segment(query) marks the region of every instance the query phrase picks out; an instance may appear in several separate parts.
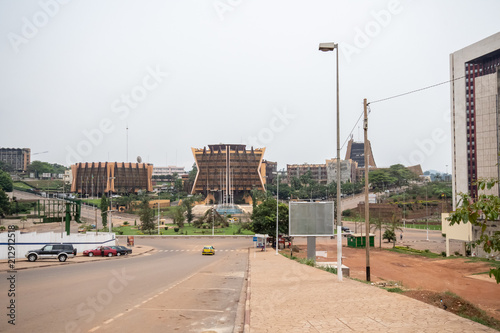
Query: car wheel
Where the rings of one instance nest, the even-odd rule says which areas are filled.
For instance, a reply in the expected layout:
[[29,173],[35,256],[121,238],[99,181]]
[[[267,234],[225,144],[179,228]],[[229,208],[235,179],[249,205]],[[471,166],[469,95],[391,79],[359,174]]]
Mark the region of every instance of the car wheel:
[[122,254],[118,252],[117,255],[118,256],[120,256]]
[[90,257],[92,257],[94,255],[93,252],[89,252],[88,255]]
[[32,262],[36,261],[37,257],[35,254],[31,254],[28,256],[28,260],[31,262]]
[[114,256],[113,255],[110,251],[107,256],[110,257]]
[[67,255],[63,254],[58,257],[58,258],[60,262],[65,262],[67,258]]

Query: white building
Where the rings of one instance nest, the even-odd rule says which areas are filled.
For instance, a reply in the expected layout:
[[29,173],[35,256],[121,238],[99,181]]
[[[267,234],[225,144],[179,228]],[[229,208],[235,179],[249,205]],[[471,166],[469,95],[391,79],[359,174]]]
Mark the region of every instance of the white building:
[[[340,160],[341,176],[341,183],[356,182],[356,169],[358,165],[355,161],[350,159],[346,160]],[[327,178],[327,185],[333,182],[337,183],[337,158],[332,158],[334,159],[326,160]]]
[[165,176],[172,175],[177,172],[178,176],[186,175],[187,173],[184,168],[184,167],[171,166],[167,166],[165,167],[153,167],[153,176]]
[[[500,137],[499,126],[500,122],[499,109],[500,81],[500,32],[482,40],[455,52],[450,55],[451,89],[451,100],[452,150],[453,154],[452,165],[453,209],[457,207],[457,194],[461,192],[467,193],[476,198],[479,192],[475,183],[478,179],[491,178],[499,178],[499,166]],[[497,185],[486,193],[500,195]]]
[[66,170],[63,176],[63,179],[64,183],[68,184],[72,184],[73,180],[73,177],[72,170],[70,169]]

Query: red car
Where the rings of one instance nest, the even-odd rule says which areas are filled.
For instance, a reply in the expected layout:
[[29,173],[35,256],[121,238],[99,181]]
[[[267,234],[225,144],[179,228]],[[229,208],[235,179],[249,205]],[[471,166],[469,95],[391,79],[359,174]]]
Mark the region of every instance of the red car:
[[109,247],[100,247],[91,250],[87,250],[83,251],[83,255],[86,256],[92,257],[93,256],[102,256],[102,252],[104,252],[104,256],[108,256],[109,257],[118,255],[116,250]]

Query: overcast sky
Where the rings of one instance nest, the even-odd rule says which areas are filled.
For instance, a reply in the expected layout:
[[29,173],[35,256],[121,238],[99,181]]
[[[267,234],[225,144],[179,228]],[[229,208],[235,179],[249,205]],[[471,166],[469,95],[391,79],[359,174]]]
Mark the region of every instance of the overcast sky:
[[[119,161],[135,161],[138,156],[156,166],[178,165],[190,170],[194,160],[190,148],[219,143],[240,143],[266,148],[265,159],[278,162],[279,169],[295,163],[322,163],[336,155],[336,118],[335,53],[318,51],[319,42],[339,42],[341,135],[342,159],[346,150],[344,143],[352,129],[355,142],[364,140],[361,124],[354,125],[363,111],[363,98],[374,101],[449,80],[449,54],[500,31],[500,0],[469,1],[447,0],[438,1],[226,0],[88,0],[84,1],[42,0],[38,1],[0,0],[0,147],[31,148],[32,159],[67,165],[77,162]],[[435,88],[370,105],[369,134],[377,166],[383,167],[398,163],[409,165],[420,163],[425,170],[451,171],[450,108],[449,83]]]

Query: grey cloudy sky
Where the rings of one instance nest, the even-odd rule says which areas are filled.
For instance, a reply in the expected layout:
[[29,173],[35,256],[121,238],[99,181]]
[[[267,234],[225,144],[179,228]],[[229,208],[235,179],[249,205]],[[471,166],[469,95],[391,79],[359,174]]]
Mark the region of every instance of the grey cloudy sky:
[[[30,147],[33,153],[49,151],[45,154],[34,155],[31,159],[65,164],[89,161],[127,161],[126,127],[128,123],[128,161],[134,161],[138,155],[154,165],[176,164],[190,169],[194,161],[190,148],[217,143],[240,143],[267,148],[265,158],[277,162],[280,169],[291,163],[324,163],[325,159],[336,156],[335,87],[335,53],[318,51],[319,42],[338,42],[340,46],[340,79],[341,139],[342,145],[352,129],[355,141],[364,139],[360,125],[354,126],[363,109],[363,98],[373,101],[449,80],[449,54],[499,31],[500,2],[496,0],[462,1],[458,0],[429,1],[391,0],[372,1],[222,0],[128,0],[41,0],[37,1],[1,0],[0,8],[0,147]],[[371,105],[369,134],[377,166],[421,164],[424,169],[451,170],[451,153],[449,111],[449,84]]]

